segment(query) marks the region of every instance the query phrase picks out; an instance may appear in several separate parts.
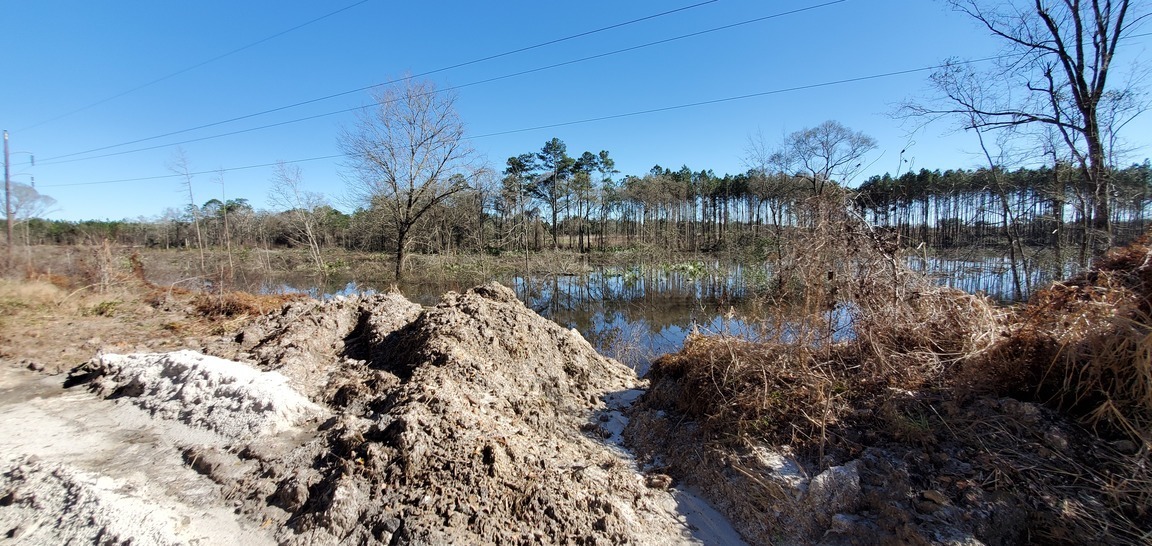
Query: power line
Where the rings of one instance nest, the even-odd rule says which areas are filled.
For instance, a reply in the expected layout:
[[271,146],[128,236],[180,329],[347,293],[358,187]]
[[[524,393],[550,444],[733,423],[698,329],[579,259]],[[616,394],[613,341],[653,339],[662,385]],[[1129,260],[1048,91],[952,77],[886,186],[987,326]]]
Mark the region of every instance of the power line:
[[[890,77],[938,69],[950,65],[943,64],[883,73],[779,89],[730,97],[702,101],[678,105],[584,119],[478,135],[471,138],[485,138],[551,128],[561,127],[609,120],[690,108],[798,91]],[[950,63],[951,65],[962,64],[972,64],[1002,58],[998,56],[974,60]]]
[[302,159],[278,161],[271,163],[217,169],[187,173],[183,173],[124,179],[110,180],[95,182],[69,183],[59,184],[41,185],[41,187],[59,187],[82,186],[145,181],[201,175],[269,167],[282,163],[287,164],[300,163],[339,158],[345,156],[342,154],[323,156]]
[[193,65],[131,88],[127,90],[97,101],[88,105],[40,122],[20,130],[25,131],[50,123],[106,103],[209,64],[241,52],[279,37],[336,15],[368,2],[372,0],[360,0],[360,1],[274,34]]
[[[62,155],[46,158],[45,161],[67,158],[148,141],[230,123],[336,98],[400,82],[412,78],[422,77],[516,54],[642,22],[718,2],[720,0],[706,0],[694,4],[567,36],[435,69],[417,74],[357,88],[257,112],[149,137]],[[832,3],[842,2],[848,0],[838,0]]]
[[[885,78],[933,70],[956,64],[974,64],[999,59],[1005,56],[995,56],[978,59],[901,70],[798,86],[709,100],[611,115],[490,133],[473,136],[472,139],[487,138],[524,132],[610,120],[684,109],[786,93]],[[184,176],[173,174],[160,176],[78,183],[41,185],[45,187],[84,186],[163,179]],[[276,162],[264,164],[204,171],[190,174],[198,175],[275,166]],[[285,163],[295,163],[345,157],[341,154],[281,162]]]
[[[516,77],[602,58],[725,30],[818,9],[845,2],[848,0],[834,0],[828,2],[746,20],[721,26],[637,45],[589,56],[484,79],[437,90],[437,94]],[[153,150],[176,145],[181,145],[240,134],[362,110],[371,107],[370,105],[348,108],[326,113],[303,117],[270,124],[169,143],[73,159],[61,159],[69,156],[59,156],[42,161],[44,165],[53,165],[97,159]]]

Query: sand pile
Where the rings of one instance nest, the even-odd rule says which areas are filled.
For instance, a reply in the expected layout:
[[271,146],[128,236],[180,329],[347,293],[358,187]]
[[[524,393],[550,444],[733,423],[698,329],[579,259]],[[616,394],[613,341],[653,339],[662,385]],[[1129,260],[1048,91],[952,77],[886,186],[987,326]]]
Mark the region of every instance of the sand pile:
[[327,411],[313,403],[289,386],[287,378],[276,372],[262,372],[246,365],[190,351],[121,355],[107,354],[97,357],[89,366],[95,376],[92,387],[109,398],[124,398],[162,419],[178,420],[189,425],[205,428],[227,437],[236,439],[275,434],[326,415]]

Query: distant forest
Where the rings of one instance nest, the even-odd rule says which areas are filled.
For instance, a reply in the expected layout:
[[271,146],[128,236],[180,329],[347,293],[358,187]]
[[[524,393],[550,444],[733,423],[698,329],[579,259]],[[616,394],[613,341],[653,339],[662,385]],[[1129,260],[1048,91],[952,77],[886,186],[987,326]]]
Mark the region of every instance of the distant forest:
[[[411,249],[420,253],[499,252],[560,248],[587,252],[650,246],[681,252],[755,251],[799,224],[800,203],[813,195],[809,182],[794,177],[756,173],[718,176],[707,170],[655,168],[643,176],[626,176],[620,180],[575,173],[555,197],[555,208],[510,174],[493,184],[457,194],[436,206],[419,225]],[[964,247],[1004,248],[1014,231],[1024,246],[1068,249],[1068,256],[1089,258],[1093,207],[1091,189],[1079,183],[1074,169],[1044,167],[1003,172],[986,169],[908,172],[897,176],[876,176],[843,193],[848,205],[873,225],[895,231],[905,247],[927,246],[937,249]],[[206,246],[286,247],[305,244],[298,228],[303,212],[314,222],[315,236],[320,245],[362,251],[387,251],[389,247],[386,212],[365,207],[349,215],[325,204],[306,211],[257,211],[244,198],[224,202],[214,199],[195,209],[171,210],[158,218],[115,221],[66,221],[29,218],[17,223],[16,235],[23,243],[76,245],[101,243],[168,248],[197,246],[194,223],[199,221]],[[1109,225],[1117,242],[1129,241],[1145,231],[1148,220],[1152,166],[1146,162],[1113,172]]]

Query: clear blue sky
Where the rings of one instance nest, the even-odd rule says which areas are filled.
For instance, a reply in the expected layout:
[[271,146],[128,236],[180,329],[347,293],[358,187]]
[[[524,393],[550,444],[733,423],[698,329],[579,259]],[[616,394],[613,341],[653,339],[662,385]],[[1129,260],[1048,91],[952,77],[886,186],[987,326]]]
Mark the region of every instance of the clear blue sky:
[[[188,203],[177,178],[100,183],[167,175],[175,143],[367,105],[366,91],[238,121],[66,159],[159,146],[152,150],[71,162],[51,158],[152,137],[446,67],[698,3],[704,0],[438,2],[253,0],[243,2],[126,0],[107,2],[43,1],[5,3],[6,52],[0,61],[5,77],[0,90],[0,127],[10,130],[12,151],[35,153],[38,165],[30,169],[25,154],[12,155],[14,180],[30,182],[59,202],[51,218],[114,219],[153,216]],[[622,174],[643,174],[656,164],[733,173],[746,170],[742,159],[749,135],[760,131],[770,139],[832,119],[873,136],[880,144],[867,175],[896,170],[901,148],[917,169],[978,166],[973,140],[940,124],[914,135],[890,114],[901,100],[926,94],[928,71],[597,122],[487,136],[522,129],[926,67],[950,57],[979,58],[995,55],[999,46],[971,21],[933,0],[848,0],[805,11],[580,63],[459,89],[457,105],[476,146],[500,170],[508,156],[535,151],[552,136],[566,141],[570,154],[608,149]],[[821,4],[829,0],[720,0],[673,14],[431,75],[440,87],[456,86]],[[355,118],[345,113],[181,145],[196,172],[339,154],[336,135]],[[271,167],[225,171],[223,188],[208,173],[194,177],[195,200],[244,197],[259,209],[265,207]],[[300,162],[307,187],[330,196],[340,208],[345,186],[340,159]],[[1145,115],[1126,130],[1137,162],[1148,155],[1152,125]],[[1149,37],[1128,43],[1125,64],[1144,56]],[[343,12],[308,23],[349,5]]]

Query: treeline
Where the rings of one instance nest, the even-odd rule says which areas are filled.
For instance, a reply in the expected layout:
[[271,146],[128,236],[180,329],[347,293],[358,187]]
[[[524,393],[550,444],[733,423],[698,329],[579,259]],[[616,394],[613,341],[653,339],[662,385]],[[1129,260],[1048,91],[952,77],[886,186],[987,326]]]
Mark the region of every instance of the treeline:
[[[642,247],[681,252],[764,252],[793,228],[804,224],[805,204],[815,193],[809,178],[757,171],[719,176],[708,170],[652,168],[646,175],[617,178],[609,152],[569,157],[561,141],[553,138],[540,152],[510,158],[504,175],[438,202],[415,226],[409,246],[412,252],[431,253],[536,251],[554,248],[587,252]],[[846,193],[849,207],[874,225],[892,229],[905,245],[944,248],[1006,245],[1014,235],[1023,246],[1062,247],[1087,255],[1092,228],[1093,199],[1073,169],[1044,167],[1006,172],[983,169],[914,172],[873,177]],[[155,219],[74,222],[32,219],[21,222],[19,231],[30,244],[95,244],[107,240],[123,245],[174,248],[197,246],[194,220],[199,221],[203,244],[210,246],[284,247],[302,245],[298,224],[306,213],[320,247],[367,251],[391,250],[388,208],[370,205],[348,214],[325,204],[306,211],[257,211],[242,198],[223,203],[215,199],[196,209],[172,210]],[[1113,233],[1118,241],[1129,240],[1145,230],[1152,170],[1147,162],[1113,172],[1110,213]]]
[[1065,165],[1008,171],[988,169],[909,172],[897,177],[888,175],[872,177],[860,185],[856,202],[872,224],[893,228],[910,245],[926,244],[934,249],[1004,244],[1010,237],[1018,237],[1023,246],[1073,249],[1078,253],[1082,263],[1089,253],[1095,225],[1107,225],[1118,242],[1129,241],[1145,231],[1152,183],[1152,164],[1146,162],[1110,172],[1108,222],[1094,222],[1094,215],[1101,209],[1095,206],[1094,188],[1084,182],[1077,169]]

